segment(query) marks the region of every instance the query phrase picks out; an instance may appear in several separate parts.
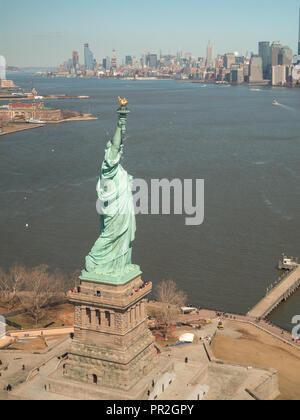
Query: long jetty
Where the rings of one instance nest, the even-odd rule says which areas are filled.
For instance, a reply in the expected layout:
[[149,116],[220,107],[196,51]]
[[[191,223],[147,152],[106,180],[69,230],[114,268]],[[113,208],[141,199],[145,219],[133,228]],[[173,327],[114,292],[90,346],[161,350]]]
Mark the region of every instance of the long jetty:
[[255,307],[248,312],[247,316],[254,318],[264,319],[283,301],[285,301],[297,290],[300,285],[300,266],[298,263],[293,270],[289,272],[287,276],[271,291],[261,300],[258,303]]

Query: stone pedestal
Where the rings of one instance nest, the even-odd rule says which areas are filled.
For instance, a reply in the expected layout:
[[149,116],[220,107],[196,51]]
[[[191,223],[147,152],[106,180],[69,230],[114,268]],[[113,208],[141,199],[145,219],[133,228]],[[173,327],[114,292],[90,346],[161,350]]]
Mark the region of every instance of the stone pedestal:
[[70,300],[75,306],[75,327],[74,337],[70,353],[64,366],[63,375],[65,379],[87,384],[91,384],[100,389],[107,388],[128,392],[140,381],[148,375],[151,371],[155,370],[157,358],[153,337],[147,326],[146,297],[152,290],[152,284],[142,282],[141,274],[126,283],[117,285],[101,283],[88,280],[78,280],[75,289],[70,295]]

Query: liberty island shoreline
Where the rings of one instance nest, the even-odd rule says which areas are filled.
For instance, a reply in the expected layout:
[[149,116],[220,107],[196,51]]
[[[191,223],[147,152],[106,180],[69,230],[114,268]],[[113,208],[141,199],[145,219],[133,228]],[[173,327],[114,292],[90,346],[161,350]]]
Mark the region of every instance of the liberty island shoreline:
[[8,126],[3,127],[1,132],[0,130],[0,136],[2,136],[13,133],[38,128],[53,124],[59,124],[69,122],[87,121],[98,120],[98,118],[91,115],[82,115],[84,116],[69,118],[65,119],[56,121],[49,121],[46,123],[39,124],[41,123],[34,124],[26,123],[9,123]]

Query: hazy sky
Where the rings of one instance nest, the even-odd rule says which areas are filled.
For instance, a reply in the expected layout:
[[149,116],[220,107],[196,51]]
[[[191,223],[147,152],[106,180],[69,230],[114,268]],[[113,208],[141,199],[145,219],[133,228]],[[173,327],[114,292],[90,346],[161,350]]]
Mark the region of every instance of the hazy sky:
[[120,59],[127,55],[139,56],[146,51],[169,53],[175,53],[179,49],[185,52],[191,52],[195,56],[205,56],[207,41],[215,41],[216,53],[221,53],[238,51],[244,54],[248,51],[257,52],[257,42],[261,40],[278,40],[288,45],[296,52],[297,43],[300,0],[215,0],[138,0],[0,0],[0,55],[6,56],[7,65],[32,66],[56,66],[71,57],[73,49],[78,51],[81,64],[83,60],[83,43],[88,42],[97,60],[105,56],[111,56],[111,52],[114,47]]

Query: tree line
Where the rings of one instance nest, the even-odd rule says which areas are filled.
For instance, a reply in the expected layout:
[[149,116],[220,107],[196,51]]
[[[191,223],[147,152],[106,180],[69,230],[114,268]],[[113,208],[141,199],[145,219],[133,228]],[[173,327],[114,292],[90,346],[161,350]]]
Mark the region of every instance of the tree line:
[[[51,269],[46,265],[40,265],[32,268],[16,263],[9,270],[5,270],[0,267],[0,305],[7,312],[11,312],[15,310],[25,310],[35,322],[37,327],[39,321],[45,317],[50,306],[63,300],[69,290],[73,289],[76,280],[80,273],[80,269],[70,274],[64,273],[58,269]],[[169,327],[175,323],[181,308],[179,307],[184,306],[187,297],[185,293],[178,289],[176,283],[172,280],[164,280],[155,287],[154,295],[159,305],[157,308],[150,310],[149,314],[161,325],[168,331]]]
[[15,310],[24,310],[30,315],[37,325],[40,320],[45,316],[49,306],[60,301],[65,297],[67,292],[74,287],[75,278],[79,276],[79,270],[71,274],[67,274],[57,269],[51,270],[49,266],[45,265],[40,265],[36,267],[29,268],[15,262],[9,270],[5,270],[0,267],[0,305],[8,312]]

